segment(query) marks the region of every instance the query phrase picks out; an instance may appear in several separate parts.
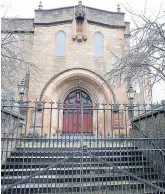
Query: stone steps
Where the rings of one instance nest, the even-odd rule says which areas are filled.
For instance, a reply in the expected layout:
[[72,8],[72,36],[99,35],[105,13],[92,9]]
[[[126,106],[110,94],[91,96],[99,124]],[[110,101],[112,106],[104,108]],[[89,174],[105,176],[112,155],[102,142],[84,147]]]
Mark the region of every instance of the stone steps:
[[[114,169],[113,165],[122,170],[132,173],[140,178],[147,180],[152,183],[165,188],[165,182],[159,179],[159,175],[154,170],[145,157],[143,157],[143,152],[136,147],[128,146],[129,147],[115,148],[114,147],[93,149],[85,149],[83,152],[82,149],[64,148],[54,150],[54,148],[19,148],[14,152],[12,152],[10,157],[2,167],[1,173],[2,177],[1,178],[2,188],[6,188],[11,185],[37,172],[39,172],[61,160],[57,165],[48,169],[40,174],[21,184],[19,184],[4,194],[26,194],[45,193],[49,194],[58,193],[78,193],[96,193],[103,192],[115,194],[132,194],[137,193],[148,194],[153,193],[154,190],[148,185],[136,180],[131,176]],[[100,161],[91,156],[97,157]],[[109,166],[106,162],[110,162]],[[66,162],[62,160],[67,159]],[[102,159],[105,163],[101,161]]]
[[[6,160],[8,161],[6,162],[15,162],[13,163],[20,162],[34,162],[32,163],[44,161],[45,163],[48,162],[56,162],[62,160],[66,158],[64,155],[63,157],[57,156],[30,156],[26,157],[22,156],[12,156]],[[143,157],[141,156],[133,156],[135,157],[129,156],[110,156],[112,157],[106,156],[97,156],[97,158],[107,160],[110,162],[119,162],[126,161],[124,162],[131,161],[136,161],[143,160]],[[85,162],[90,160],[90,158],[91,158],[93,162],[93,159],[89,156],[83,156],[77,155],[79,156],[73,156],[72,161],[73,162]],[[72,159],[68,159],[69,161]]]
[[[86,174],[66,175],[68,176],[60,175],[39,175],[34,177],[36,178],[31,179],[31,183],[70,183],[75,182],[73,183],[77,183],[84,182],[82,183],[95,182],[99,182],[97,181],[103,182],[110,181],[108,182],[119,181],[129,181],[134,180],[134,179],[127,175],[123,175],[115,173],[107,173],[101,174],[89,173],[91,174]],[[12,184],[18,181],[28,177],[29,176],[7,176],[3,178],[1,184]],[[147,174],[147,173],[145,174],[138,174],[138,177],[151,181],[151,180],[158,179],[158,175],[154,173]]]
[[[38,149],[33,148],[35,149],[26,149],[26,151],[23,150],[25,149],[18,149],[10,155],[13,156],[22,156],[20,155],[27,156],[31,156],[31,155],[35,156],[39,155],[40,156],[70,156],[70,154],[77,153],[83,150],[79,150],[67,149],[68,150],[62,149],[58,150],[48,149]],[[119,149],[119,147],[116,151],[116,149],[109,148],[111,149],[103,149],[89,150],[91,154],[94,154],[96,156],[118,156],[116,155],[123,156],[121,155],[128,156],[141,155],[142,157],[142,153],[141,150],[135,149],[129,149],[131,148],[125,149]]]
[[[18,185],[13,188],[13,194],[24,193],[31,193],[29,194],[38,193],[61,193],[65,192],[68,193],[73,191],[74,192],[80,193],[80,191],[85,194],[87,190],[88,191],[96,191],[96,193],[98,193],[102,191],[111,191],[115,193],[116,191],[119,192],[119,190],[127,191],[129,194],[129,190],[137,190],[137,192],[143,188],[144,188],[144,184],[140,182],[136,181],[114,181],[106,182],[94,181],[96,182],[80,183],[35,183],[30,183]],[[158,182],[153,180],[149,182],[153,183],[151,184],[155,184]],[[164,185],[163,181],[162,183],[161,181],[160,185]],[[5,184],[4,188],[8,187]],[[150,188],[145,188],[148,189]],[[115,192],[113,191],[116,190]]]
[[[115,171],[113,167],[101,166],[93,166],[95,167],[87,166],[82,166],[84,167],[80,170],[80,166],[79,166],[75,168],[66,166],[65,168],[63,167],[58,167],[50,168],[49,173],[50,174],[56,174],[56,172],[57,170],[57,173],[61,173],[66,175],[71,173],[74,174],[81,171],[81,172],[85,173],[89,173],[91,171],[97,171],[97,173],[102,173],[106,171],[111,172]],[[29,175],[32,173],[36,173],[34,172],[44,170],[44,168],[28,168],[26,169],[2,169],[1,172],[2,176],[6,175],[12,175],[13,177],[13,174],[22,175],[22,174]],[[153,169],[150,167],[137,166],[130,166],[132,167],[126,166],[120,166],[117,168],[125,170],[130,170],[128,171],[134,173],[139,172],[153,172]],[[64,172],[65,170],[65,174]]]
[[[39,162],[30,162],[32,163],[24,162],[25,163],[19,162],[15,162],[14,164],[11,162],[6,163],[8,164],[2,165],[2,168],[8,169],[13,168],[17,169],[20,168],[38,168],[45,168],[52,165],[54,163],[50,162],[46,162],[43,161]],[[96,162],[98,163],[91,161],[92,162],[88,161],[88,162],[83,161],[83,164],[79,165],[76,161],[69,161],[71,162],[67,162],[67,168],[68,167],[78,168],[79,166],[88,167],[88,166],[95,167],[102,166],[106,166],[108,165],[101,163],[103,162]],[[119,161],[117,162],[110,162],[114,165],[121,166],[127,166],[129,165],[131,167],[136,165],[137,167],[142,166],[142,165],[146,167],[148,165],[149,165],[148,161]],[[59,164],[59,165],[56,166],[64,167],[64,165],[66,166],[66,164]],[[107,159],[106,161],[108,161]]]

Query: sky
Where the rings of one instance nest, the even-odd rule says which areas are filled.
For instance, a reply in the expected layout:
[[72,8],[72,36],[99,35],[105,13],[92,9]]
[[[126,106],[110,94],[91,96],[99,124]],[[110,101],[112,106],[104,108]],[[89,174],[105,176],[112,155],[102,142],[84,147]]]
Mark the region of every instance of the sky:
[[[164,0],[115,0],[84,0],[82,1],[84,5],[107,10],[112,11],[116,11],[117,9],[117,4],[121,4],[121,11],[124,11],[124,8],[122,8],[122,4],[123,5],[128,7],[128,5],[132,7],[134,11],[138,11],[143,10],[145,6],[145,2],[147,2],[147,10],[152,11],[152,13],[156,13],[158,10],[161,4]],[[15,17],[23,17],[25,18],[30,17],[34,17],[34,10],[38,8],[39,2],[41,0],[1,0],[1,5],[4,7],[10,7],[10,8],[7,13],[8,16]],[[49,9],[67,6],[73,5],[77,5],[78,4],[78,0],[42,0],[43,8],[44,9]],[[129,18],[128,13],[125,18],[129,20]]]
[[[145,5],[147,5],[147,13],[150,15],[155,15],[157,14],[159,10],[161,5],[163,6],[162,10],[165,10],[165,0],[82,0],[83,4],[87,6],[93,7],[110,11],[116,11],[117,9],[117,4],[120,4],[121,10],[121,11],[125,12],[124,7],[130,8],[139,13],[143,12],[144,10]],[[34,16],[34,9],[38,9],[39,1],[40,0],[1,0],[1,17],[4,16],[13,17],[33,18]],[[67,6],[76,5],[78,4],[78,0],[42,0],[43,9],[49,9]],[[154,102],[159,101],[163,99],[165,99],[165,85],[161,84],[158,84],[154,87],[153,92],[153,100]],[[127,21],[131,21],[131,16],[127,13],[126,12],[125,19]]]

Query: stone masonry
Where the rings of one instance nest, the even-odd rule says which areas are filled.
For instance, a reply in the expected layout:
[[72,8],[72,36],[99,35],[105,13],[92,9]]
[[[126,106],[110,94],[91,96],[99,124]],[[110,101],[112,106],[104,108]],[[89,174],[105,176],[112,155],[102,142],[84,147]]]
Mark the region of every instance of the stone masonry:
[[[6,20],[8,25],[2,21],[2,32],[7,33],[13,30],[16,34],[21,33],[31,37],[33,36],[33,41],[29,51],[30,54],[28,59],[35,67],[35,69],[31,68],[30,71],[29,100],[34,101],[35,99],[48,101],[52,100],[55,102],[59,101],[63,103],[65,98],[70,92],[79,88],[88,93],[91,98],[93,103],[128,103],[127,94],[127,83],[120,87],[118,87],[118,82],[116,85],[112,86],[107,82],[106,73],[110,71],[116,60],[116,56],[121,57],[129,47],[129,39],[130,35],[129,22],[125,22],[124,17],[125,14],[121,12],[112,12],[84,6],[80,6],[80,11],[83,10],[85,14],[84,18],[84,27],[87,40],[79,42],[73,40],[73,36],[75,35],[76,23],[75,13],[77,9],[77,6],[72,6],[55,9],[45,10],[41,9],[35,10],[35,15],[34,19],[22,19]],[[64,31],[66,38],[66,52],[65,56],[55,56],[56,35],[60,31]],[[94,57],[94,36],[97,31],[103,35],[103,51],[104,53],[102,57]],[[142,93],[137,96],[136,101],[144,102],[143,93]],[[32,122],[33,113],[29,111],[29,123]],[[22,21],[23,23],[22,28],[16,28]],[[26,41],[24,46],[26,46]]]

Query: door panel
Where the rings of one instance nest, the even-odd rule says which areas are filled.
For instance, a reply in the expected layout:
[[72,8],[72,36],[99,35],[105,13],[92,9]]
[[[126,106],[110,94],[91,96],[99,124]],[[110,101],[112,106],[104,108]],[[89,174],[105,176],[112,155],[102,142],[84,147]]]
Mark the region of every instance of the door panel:
[[[76,90],[72,92],[66,97],[66,98],[64,102],[66,110],[64,108],[63,119],[63,132],[66,133],[82,133],[82,126],[83,128],[83,133],[88,133],[92,132],[92,122],[93,116],[92,118],[93,113],[90,109],[89,111],[90,106],[92,109],[92,101],[88,94],[80,90]],[[83,117],[81,115],[83,112]],[[83,103],[82,105],[80,104]],[[84,110],[81,110],[82,109]],[[82,120],[83,119],[83,122]]]

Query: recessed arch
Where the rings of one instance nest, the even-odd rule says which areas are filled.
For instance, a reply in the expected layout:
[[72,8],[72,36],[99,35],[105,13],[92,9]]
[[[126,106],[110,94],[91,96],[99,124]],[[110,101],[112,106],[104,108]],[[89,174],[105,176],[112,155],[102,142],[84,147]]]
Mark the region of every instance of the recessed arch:
[[61,102],[63,104],[67,95],[72,91],[79,89],[84,91],[89,95],[92,100],[93,104],[96,103],[97,103],[97,101],[95,97],[96,95],[94,91],[91,91],[87,88],[83,86],[73,85],[71,85],[66,91],[65,87],[64,90],[62,90],[58,97],[58,102]]
[[[52,123],[52,130],[59,130],[62,132],[64,128],[63,129],[64,124],[64,120],[67,122],[64,118],[64,114],[63,110],[65,109],[64,105],[64,100],[67,95],[74,90],[80,89],[87,93],[90,97],[91,97],[93,105],[98,102],[98,106],[101,108],[103,103],[108,105],[105,107],[109,108],[112,107],[108,104],[112,103],[116,103],[116,98],[112,88],[110,86],[105,80],[102,76],[89,69],[81,68],[71,68],[73,69],[68,69],[59,73],[51,78],[46,84],[43,89],[40,96],[40,101],[50,102],[52,100],[54,102],[54,108],[55,106],[56,102],[60,102],[60,111],[58,115],[57,109],[53,109],[53,115],[51,123]],[[90,116],[92,125],[86,128],[85,132],[95,132],[97,129],[97,125],[96,121],[97,115],[100,119],[99,126],[99,130],[103,129],[103,114],[104,114],[101,110],[98,116],[96,110],[95,111],[95,106],[92,106],[91,111],[93,111],[93,113],[91,117]],[[110,125],[111,125],[108,114],[105,115],[106,123],[106,129],[109,130]],[[45,113],[47,116],[44,120],[45,125],[44,123],[45,129],[49,124],[49,112]],[[49,107],[49,103],[45,103],[45,107]],[[58,122],[58,118],[60,118],[60,122]],[[86,114],[87,119],[88,121],[88,117]],[[82,123],[85,124],[87,123]]]
[[[106,101],[105,103],[116,102],[116,97],[114,92],[112,88],[101,75],[99,75],[91,70],[90,69],[80,68],[71,68],[73,69],[68,69],[59,73],[51,78],[46,84],[43,89],[40,95],[40,100],[44,99],[46,95],[48,96],[53,89],[55,85],[57,85],[56,86],[60,84],[63,85],[63,83],[68,81],[70,79],[75,77],[75,78],[79,76],[79,77],[83,78],[85,84],[86,80],[87,81],[92,84],[97,86],[102,93],[104,94]],[[86,87],[88,86],[88,82],[87,84],[83,86],[83,87],[87,88],[87,90],[91,92],[95,89],[91,84],[91,87],[89,88]],[[70,88],[74,87],[78,87],[75,85],[75,81],[73,79],[73,84],[70,85]],[[65,94],[59,94],[62,96]],[[97,102],[97,99],[96,100]]]

